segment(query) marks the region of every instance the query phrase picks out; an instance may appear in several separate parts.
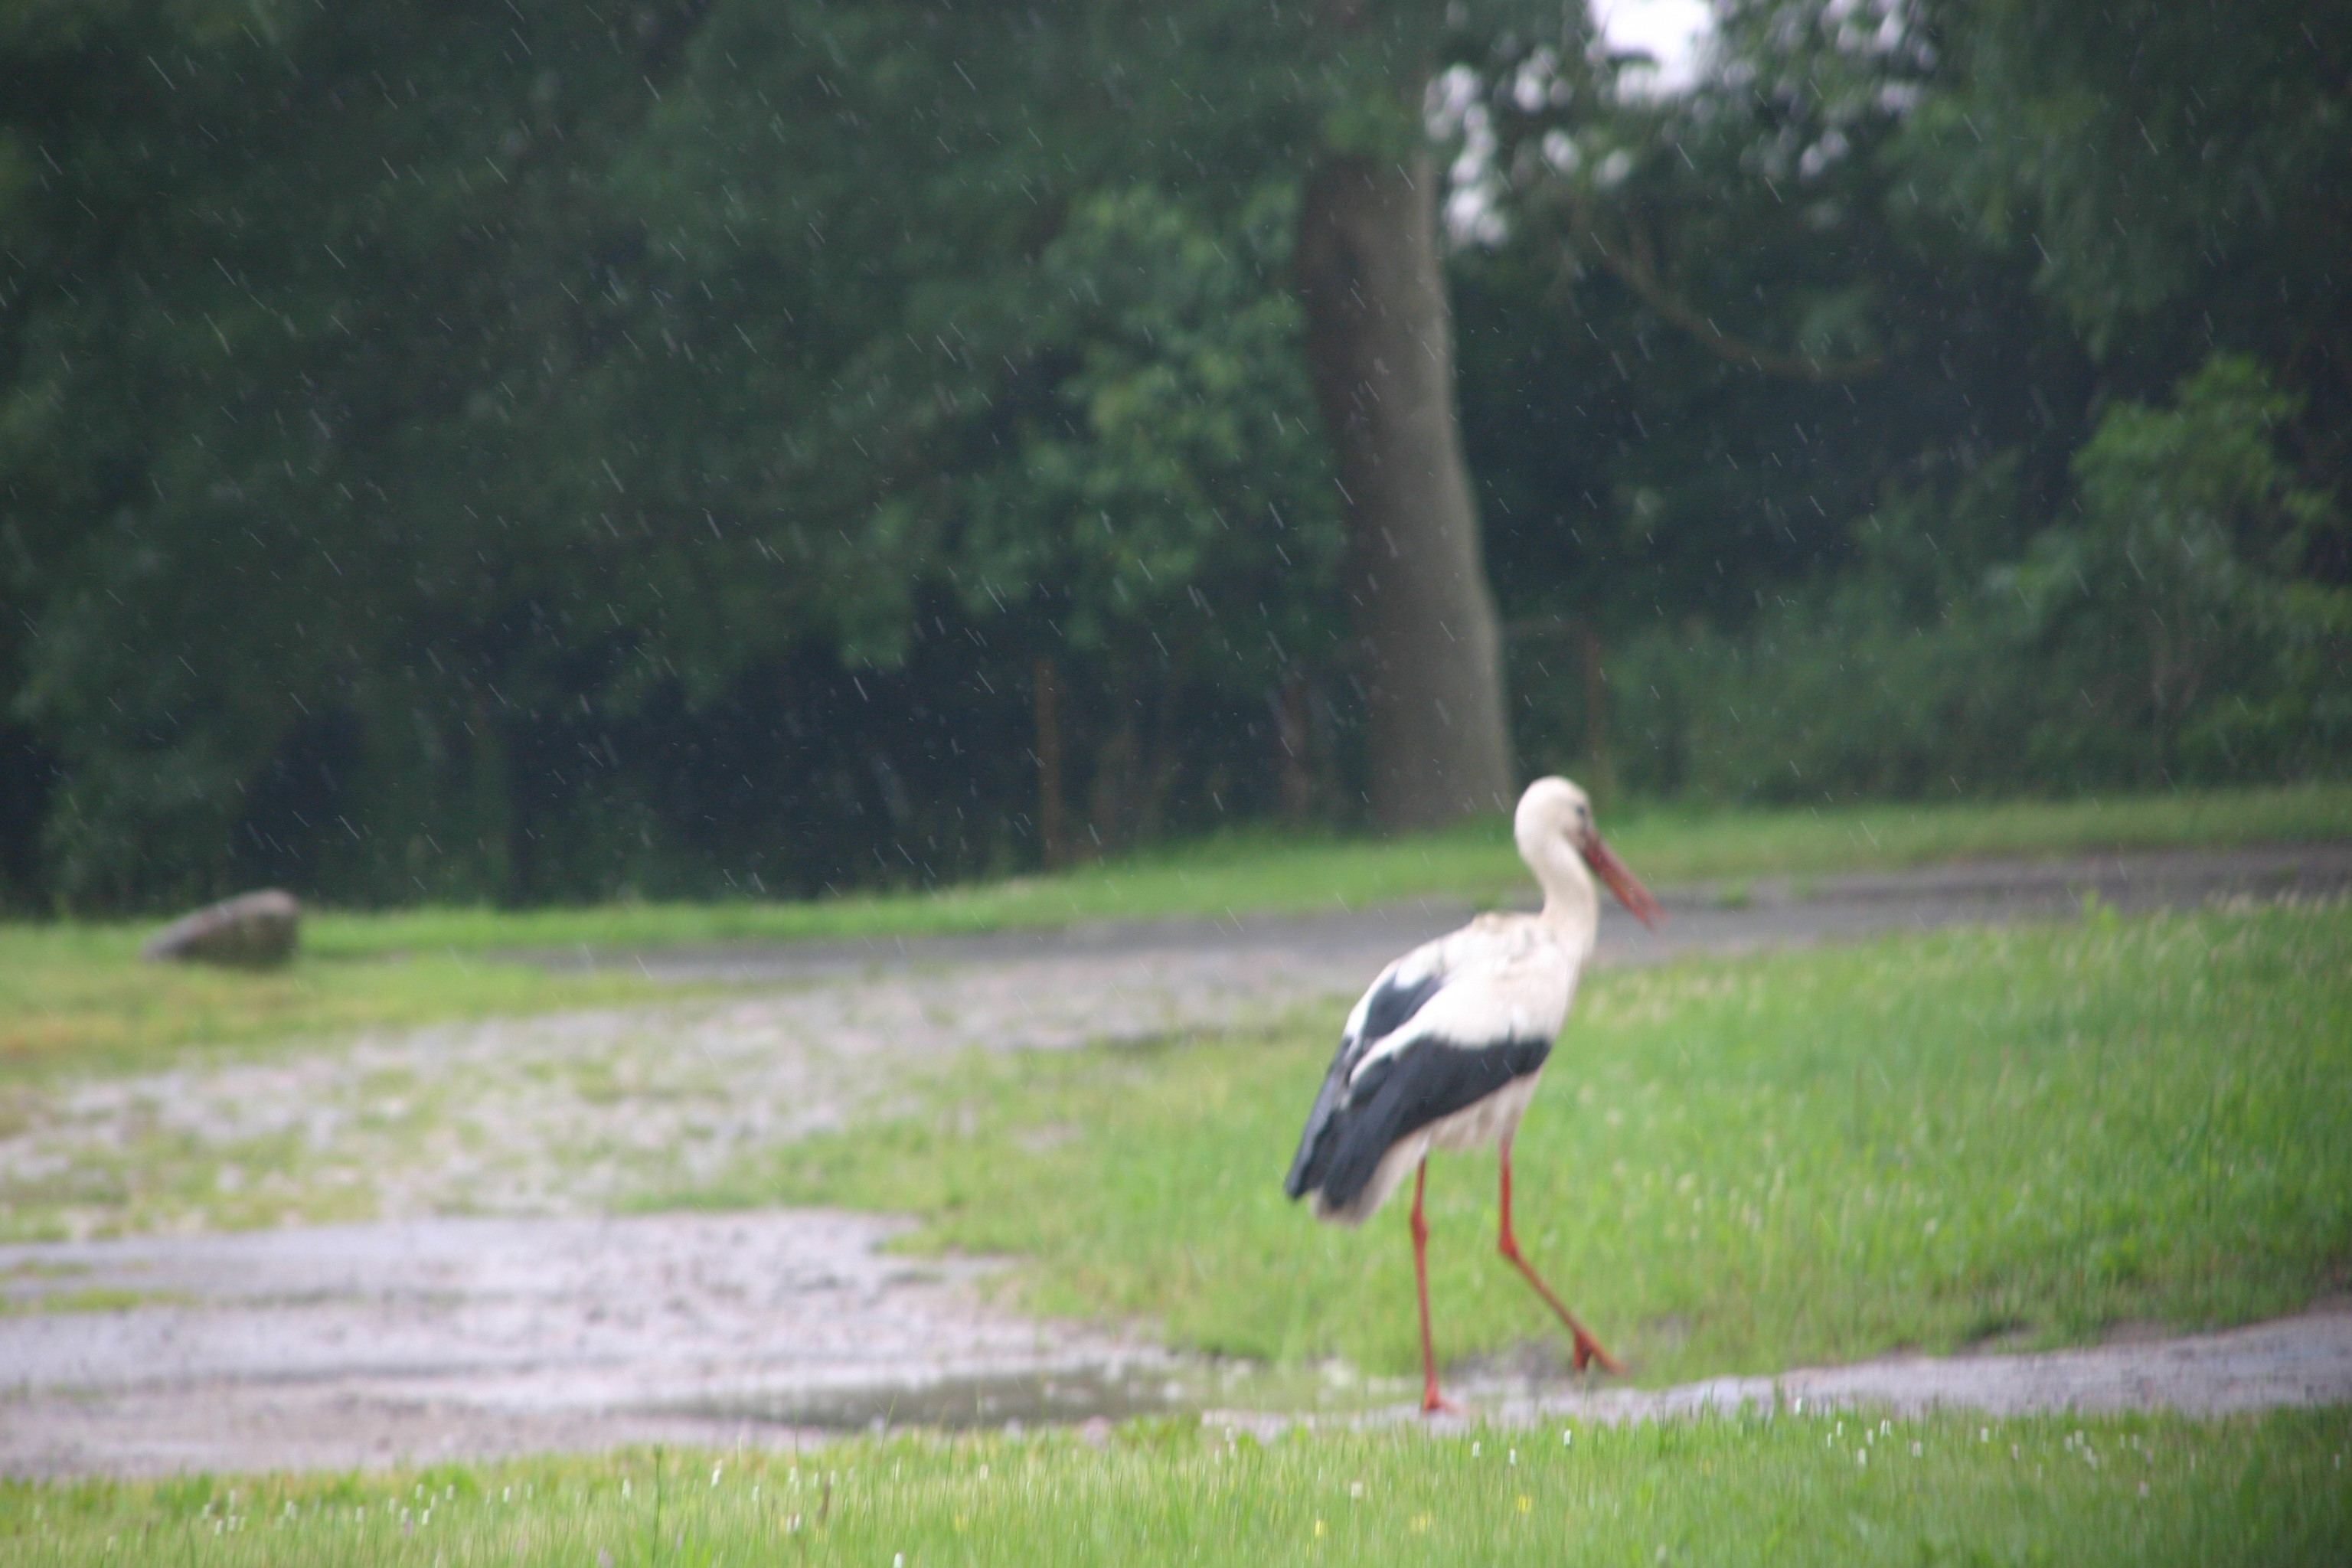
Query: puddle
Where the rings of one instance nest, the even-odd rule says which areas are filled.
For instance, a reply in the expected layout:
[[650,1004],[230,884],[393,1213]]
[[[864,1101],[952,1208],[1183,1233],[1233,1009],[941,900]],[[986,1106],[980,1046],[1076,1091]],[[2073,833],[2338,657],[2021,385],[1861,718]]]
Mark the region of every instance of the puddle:
[[1143,1416],[1196,1413],[1206,1405],[1215,1385],[1210,1379],[1170,1378],[1162,1371],[1121,1374],[1096,1368],[1053,1373],[1022,1373],[948,1378],[905,1386],[782,1391],[751,1397],[700,1400],[665,1408],[672,1413],[709,1419],[749,1421],[782,1426],[844,1432],[915,1426],[952,1430],[1076,1424],[1098,1418],[1116,1422]]
[[966,1430],[1078,1425],[1100,1419],[1115,1423],[1140,1417],[1201,1415],[1207,1411],[1299,1412],[1341,1416],[1381,1408],[1412,1392],[1411,1380],[1363,1377],[1344,1367],[1272,1369],[1246,1363],[1178,1362],[1126,1369],[1095,1366],[948,1377],[899,1384],[768,1391],[746,1395],[708,1397],[656,1406],[662,1414],[805,1430],[849,1432],[913,1427]]

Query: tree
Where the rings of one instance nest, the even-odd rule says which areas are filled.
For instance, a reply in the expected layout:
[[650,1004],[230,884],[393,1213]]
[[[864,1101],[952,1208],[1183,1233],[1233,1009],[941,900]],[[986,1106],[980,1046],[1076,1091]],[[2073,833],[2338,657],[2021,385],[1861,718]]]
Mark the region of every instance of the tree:
[[[972,432],[993,428],[1051,384],[1053,329],[1034,307],[1033,272],[1098,186],[1149,179],[1180,200],[1213,191],[1231,212],[1286,176],[1297,180],[1295,266],[1307,321],[1303,347],[1328,433],[1350,541],[1349,590],[1358,644],[1352,666],[1369,708],[1368,766],[1374,818],[1391,827],[1423,826],[1507,800],[1511,783],[1495,625],[1454,412],[1450,315],[1434,229],[1434,178],[1421,118],[1422,94],[1446,34],[1438,7],[1401,0],[1308,9],[1221,5],[1169,26],[1076,4],[1060,9],[1010,51],[993,25],[919,8],[877,8],[856,24],[819,23],[839,69],[842,112],[856,115],[861,141],[841,158],[870,172],[895,163],[894,191],[921,180],[944,230],[970,237],[951,252],[961,277],[928,276],[901,317],[850,361],[869,407],[856,457],[811,433],[829,472],[864,469],[894,491],[879,508],[950,551]],[[893,243],[892,220],[868,225],[879,252],[936,269],[950,260],[935,229]],[[960,413],[908,402],[903,389],[928,381],[957,386]],[[1036,521],[1057,507],[1024,479],[1012,487]],[[886,479],[866,453],[899,453]],[[1089,131],[1115,119],[1122,133],[1107,144]],[[1042,48],[1060,64],[1042,72],[1029,58]],[[1077,626],[1101,609],[1083,594]],[[999,193],[1024,196],[1008,214]]]
[[1507,805],[1512,791],[1497,626],[1457,423],[1451,313],[1437,247],[1433,160],[1418,149],[1401,163],[1350,152],[1326,154],[1308,175],[1302,203],[1297,263],[1309,323],[1307,353],[1344,496],[1350,540],[1349,587],[1361,648],[1360,674],[1370,712],[1369,768],[1373,817],[1391,831],[1417,829]]
[[1514,792],[1497,623],[1458,427],[1453,322],[1437,235],[1438,174],[1421,123],[1422,95],[1439,60],[1434,33],[1422,17],[1389,16],[1382,29],[1356,0],[1326,0],[1317,14],[1339,79],[1349,82],[1304,175],[1296,265],[1307,317],[1307,352],[1343,494],[1350,544],[1349,590],[1359,637],[1360,677],[1369,710],[1370,794],[1374,819],[1391,831],[1423,828],[1507,805]]
[[569,601],[653,600],[663,584],[624,559],[608,467],[563,419],[620,340],[608,301],[616,236],[583,193],[674,67],[698,5],[649,6],[623,27],[583,17],[450,16],[433,5],[346,10],[195,5],[25,14],[2,40],[9,147],[33,157],[28,244],[11,251],[10,410],[0,441],[6,516],[31,593],[14,705],[55,747],[68,771],[44,829],[52,886],[81,902],[201,894],[236,875],[286,869],[374,897],[532,886],[527,712],[583,663],[625,662],[593,625],[574,634]]
[[[2253,360],[2220,354],[2179,384],[2169,409],[2131,402],[2112,405],[2074,460],[2081,517],[2048,530],[2002,584],[2016,595],[2031,645],[2065,669],[2079,690],[2126,716],[2130,731],[2146,737],[2146,777],[2170,782],[2185,761],[2205,773],[2230,772],[2234,752],[2293,758],[2330,717],[2313,712],[2309,698],[2326,686],[2270,667],[2318,655],[2340,665],[2352,627],[2352,590],[2297,579],[2311,540],[2335,521],[2333,497],[2303,487],[2277,452],[2276,435],[2298,411]],[[2244,699],[2268,697],[2258,710]]]
[[[1612,647],[1610,693],[1633,785],[1819,800],[1823,792],[2053,787],[2155,777],[2159,747],[2174,776],[2220,778],[2323,767],[2341,748],[2340,643],[2285,603],[2315,604],[2352,574],[2341,509],[2325,510],[2263,560],[2300,582],[2212,636],[2176,626],[2163,650],[2122,610],[2100,623],[2134,658],[2092,657],[2112,642],[2054,582],[2043,631],[2020,637],[2013,594],[2024,563],[2100,546],[2114,468],[2081,463],[2119,406],[2151,404],[2220,346],[2254,354],[2290,399],[2273,431],[2283,485],[2315,492],[2340,468],[2350,403],[2343,392],[2345,199],[2341,16],[2310,6],[2090,12],[2047,6],[1742,0],[1718,8],[1716,67],[1689,93],[1662,100],[1613,92],[1605,61],[1535,46],[1475,61],[1447,95],[1483,156],[1465,163],[1496,223],[1459,259],[1471,449],[1490,489],[1491,544],[1515,628],[1514,688],[1535,700],[1521,742],[1538,758],[1570,760],[1595,739],[1559,635],[1598,625]],[[2177,499],[2201,484],[2178,458],[2168,475]]]

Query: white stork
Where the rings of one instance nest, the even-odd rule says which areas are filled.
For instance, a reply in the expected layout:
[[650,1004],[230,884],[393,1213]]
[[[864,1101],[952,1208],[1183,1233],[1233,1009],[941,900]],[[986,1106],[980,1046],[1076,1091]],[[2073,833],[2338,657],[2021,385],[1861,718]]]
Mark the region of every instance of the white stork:
[[1311,1193],[1317,1218],[1354,1226],[1375,1213],[1410,1171],[1415,1182],[1411,1220],[1424,1370],[1424,1412],[1442,1410],[1431,1333],[1423,1197],[1430,1149],[1468,1150],[1496,1142],[1500,1159],[1499,1249],[1571,1331],[1577,1371],[1595,1360],[1613,1373],[1623,1369],[1587,1331],[1523,1257],[1512,1229],[1511,1141],[1567,1015],[1581,969],[1594,947],[1600,910],[1591,867],[1635,916],[1654,929],[1664,914],[1657,901],[1602,844],[1585,792],[1565,779],[1547,776],[1528,786],[1514,815],[1516,845],[1545,893],[1537,915],[1489,913],[1391,962],[1352,1009],[1339,1047],[1310,1112],[1285,1189],[1293,1200]]

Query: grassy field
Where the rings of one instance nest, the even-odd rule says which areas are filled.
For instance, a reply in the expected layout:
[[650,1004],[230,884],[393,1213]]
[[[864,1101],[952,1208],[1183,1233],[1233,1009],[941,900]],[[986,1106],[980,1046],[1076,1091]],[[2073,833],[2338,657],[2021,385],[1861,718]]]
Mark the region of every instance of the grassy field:
[[[1999,930],[1963,930],[1835,950],[1597,974],[1582,995],[1519,1141],[1521,1240],[1588,1323],[1647,1381],[1752,1371],[1914,1348],[2081,1342],[2120,1321],[2194,1327],[2289,1311],[2352,1279],[2352,910],[2339,903]],[[700,1202],[836,1204],[925,1216],[913,1246],[1023,1256],[1027,1305],[1049,1312],[1146,1321],[1195,1348],[1291,1364],[1335,1354],[1375,1373],[1412,1370],[1418,1352],[1402,1202],[1355,1232],[1315,1225],[1277,1187],[1330,1047],[1328,1018],[1265,1037],[971,1061],[934,1089],[931,1110],[777,1150]],[[1564,1343],[1551,1319],[1493,1251],[1494,1161],[1483,1156],[1439,1156],[1431,1168],[1433,1288],[1441,1353],[1451,1360]]]
[[0,927],[0,1084],[62,1071],[102,1073],[150,1068],[193,1047],[216,1052],[266,1042],[338,1037],[470,1016],[521,1015],[677,996],[677,987],[658,985],[626,969],[594,974],[559,974],[450,952],[362,958],[306,956],[288,969],[266,973],[141,961],[139,931],[119,927],[15,925]]
[[[305,921],[305,954],[289,973],[263,976],[144,964],[136,954],[145,926],[0,923],[0,1080],[61,1071],[110,1071],[153,1066],[190,1045],[228,1047],[486,1016],[511,1016],[667,996],[627,972],[554,974],[479,959],[488,954],[749,940],[784,941],[950,933],[1094,921],[1309,911],[1428,897],[1487,904],[1523,900],[1528,882],[1500,819],[1457,832],[1395,842],[1277,839],[1243,835],[1066,873],[942,890],[792,902],[635,905],[521,911],[443,908],[373,914],[320,911]],[[1622,856],[1653,884],[1835,872],[1998,855],[2044,855],[2101,847],[2234,844],[2352,837],[2352,788],[2308,788],[2096,800],[1633,816],[1607,825]]]
[[2152,1417],[1981,1422],[1959,1416],[1879,1423],[1856,1415],[1463,1434],[1294,1432],[1267,1444],[1182,1422],[1129,1425],[1095,1448],[1071,1436],[850,1441],[795,1454],[650,1452],[354,1476],[0,1486],[0,1557],[26,1568],[121,1563],[211,1564],[855,1564],[909,1568],[931,1564],[1606,1563],[1823,1563],[2312,1564],[2341,1563],[2352,1542],[2352,1414],[2334,1411],[2213,1423]]

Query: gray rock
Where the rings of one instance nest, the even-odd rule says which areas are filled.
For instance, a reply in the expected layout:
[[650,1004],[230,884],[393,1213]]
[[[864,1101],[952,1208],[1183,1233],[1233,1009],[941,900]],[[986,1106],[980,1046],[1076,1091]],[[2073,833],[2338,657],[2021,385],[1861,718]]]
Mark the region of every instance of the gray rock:
[[291,960],[298,942],[299,906],[293,895],[279,889],[265,889],[240,895],[190,913],[153,935],[142,950],[148,960],[197,962],[256,968],[276,967]]

